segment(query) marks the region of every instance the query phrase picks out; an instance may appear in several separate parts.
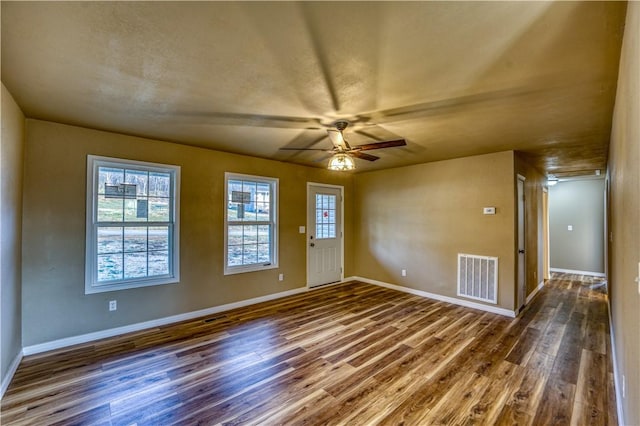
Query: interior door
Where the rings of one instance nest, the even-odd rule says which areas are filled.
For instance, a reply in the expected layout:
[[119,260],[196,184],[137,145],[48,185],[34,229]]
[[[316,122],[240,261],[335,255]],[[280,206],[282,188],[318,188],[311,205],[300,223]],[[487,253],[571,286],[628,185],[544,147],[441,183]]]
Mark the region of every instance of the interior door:
[[524,189],[525,185],[525,178],[521,176],[518,176],[517,185],[517,210],[518,221],[517,244],[518,248],[517,259],[518,276],[517,291],[517,305],[516,309],[520,309],[525,304],[526,294],[526,255],[525,251],[526,243],[525,220],[525,211],[526,206],[525,201],[525,193]]
[[308,286],[313,287],[342,280],[342,199],[340,187],[326,186],[311,184],[308,186],[307,225],[307,243],[308,257],[307,268]]

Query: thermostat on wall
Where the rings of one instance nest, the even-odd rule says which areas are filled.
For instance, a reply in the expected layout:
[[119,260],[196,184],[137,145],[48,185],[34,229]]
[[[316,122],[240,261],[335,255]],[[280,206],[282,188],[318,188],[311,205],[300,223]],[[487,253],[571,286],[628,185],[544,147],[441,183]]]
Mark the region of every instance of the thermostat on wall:
[[483,214],[488,215],[495,215],[496,213],[496,208],[494,207],[484,207],[483,210]]

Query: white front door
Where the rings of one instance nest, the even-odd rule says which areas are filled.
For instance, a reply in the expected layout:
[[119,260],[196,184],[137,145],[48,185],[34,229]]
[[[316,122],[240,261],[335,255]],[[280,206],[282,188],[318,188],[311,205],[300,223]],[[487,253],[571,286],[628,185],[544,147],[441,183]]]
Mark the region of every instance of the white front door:
[[340,281],[342,276],[342,188],[333,186],[324,186],[316,184],[308,184],[307,224],[307,243],[308,257],[307,268],[308,286],[312,287]]

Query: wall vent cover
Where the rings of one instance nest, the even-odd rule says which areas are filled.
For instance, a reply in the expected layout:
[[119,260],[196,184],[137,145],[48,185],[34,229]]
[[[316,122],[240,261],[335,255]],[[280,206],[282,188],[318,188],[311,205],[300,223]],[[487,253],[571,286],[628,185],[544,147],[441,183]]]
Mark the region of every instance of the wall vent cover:
[[465,254],[458,254],[458,288],[457,295],[490,303],[497,304],[498,258],[493,257]]

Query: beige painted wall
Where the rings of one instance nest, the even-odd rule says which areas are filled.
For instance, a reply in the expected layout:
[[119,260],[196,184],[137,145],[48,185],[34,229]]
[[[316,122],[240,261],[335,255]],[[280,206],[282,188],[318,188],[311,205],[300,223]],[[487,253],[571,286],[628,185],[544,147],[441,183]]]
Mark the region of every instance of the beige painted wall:
[[515,166],[515,172],[525,177],[525,206],[526,210],[525,217],[525,224],[526,244],[525,248],[526,270],[526,295],[531,294],[543,279],[543,273],[544,239],[543,230],[544,208],[542,200],[543,194],[543,187],[546,183],[546,178],[520,153],[516,153]]
[[638,216],[640,209],[640,8],[640,2],[629,2],[628,5],[617,92],[609,157],[610,200],[611,212],[610,222],[613,239],[609,246],[609,256],[610,290],[613,330],[615,338],[615,352],[618,369],[617,383],[622,387],[622,374],[626,377],[626,397],[621,400],[624,415],[619,424],[636,425],[640,423],[640,296],[635,279],[638,275],[638,262],[640,262],[640,220]]
[[[457,268],[457,253],[463,253],[499,257],[499,283],[498,306],[512,310],[514,306],[514,237],[514,154],[510,151],[359,174],[355,176],[355,248],[354,267],[355,275],[451,297],[456,297]],[[497,215],[483,215],[482,208],[486,206],[495,206]],[[407,269],[407,277],[401,277],[401,269]]]
[[2,83],[1,96],[1,118],[2,126],[0,140],[0,284],[0,380],[4,380],[11,363],[22,350],[21,325],[21,253],[22,203],[24,132],[25,117],[11,95]]
[[[326,170],[225,153],[29,119],[27,125],[26,162],[24,190],[23,289],[23,339],[26,346],[211,307],[306,286],[306,236],[298,233],[298,226],[306,224],[306,182],[311,181],[345,186],[345,276],[352,275],[351,203],[352,197],[352,175],[332,173]],[[88,295],[84,294],[86,154],[110,156],[177,165],[181,165],[181,282],[176,285],[167,285]],[[276,177],[280,179],[279,198],[280,268],[274,270],[223,276],[223,251],[224,175],[225,171]],[[108,312],[107,300],[118,299],[117,312]],[[278,282],[278,273],[285,273],[285,282]]]

